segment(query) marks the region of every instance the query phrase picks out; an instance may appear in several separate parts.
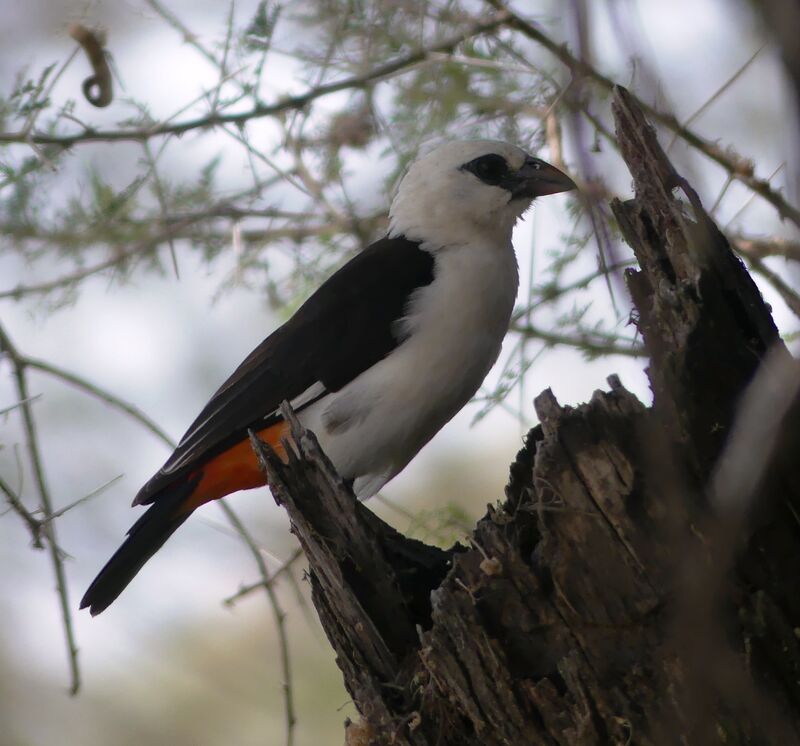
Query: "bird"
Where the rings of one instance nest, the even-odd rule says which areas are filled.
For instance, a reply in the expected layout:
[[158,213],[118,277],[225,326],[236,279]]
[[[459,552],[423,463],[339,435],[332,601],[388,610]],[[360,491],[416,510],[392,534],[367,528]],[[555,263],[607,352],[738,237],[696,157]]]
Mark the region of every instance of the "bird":
[[150,507],[132,526],[125,539],[88,588],[80,604],[94,616],[107,608],[162,545],[199,506],[240,490],[266,485],[248,438],[251,430],[283,457],[288,428],[278,409],[284,400],[290,403],[302,425],[315,434],[322,449],[359,500],[372,496],[403,469],[419,451],[474,395],[498,357],[510,322],[518,287],[518,266],[511,239],[514,226],[536,198],[577,188],[567,174],[513,144],[490,140],[448,140],[415,161],[401,179],[390,208],[388,234],[363,249],[328,278],[286,322],[261,342],[212,396],[158,472],[139,490],[132,505]]

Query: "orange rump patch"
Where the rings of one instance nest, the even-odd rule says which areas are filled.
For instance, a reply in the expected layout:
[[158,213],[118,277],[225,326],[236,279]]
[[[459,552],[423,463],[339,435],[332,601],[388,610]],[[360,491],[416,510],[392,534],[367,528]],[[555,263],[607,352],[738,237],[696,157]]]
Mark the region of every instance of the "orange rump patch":
[[[255,488],[266,484],[266,480],[259,467],[249,439],[246,438],[206,463],[200,471],[201,479],[184,505],[187,511],[192,511],[201,505],[237,491]],[[288,435],[288,425],[281,421],[270,427],[257,432],[260,439],[269,444],[282,459],[286,456],[281,440]]]

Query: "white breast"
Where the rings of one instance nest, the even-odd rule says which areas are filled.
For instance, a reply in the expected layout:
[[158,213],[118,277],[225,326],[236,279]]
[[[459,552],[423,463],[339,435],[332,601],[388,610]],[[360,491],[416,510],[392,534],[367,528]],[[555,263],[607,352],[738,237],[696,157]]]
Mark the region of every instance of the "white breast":
[[519,276],[511,242],[501,247],[463,245],[435,252],[434,282],[414,292],[406,317],[400,323],[400,330],[408,336],[391,354],[339,391],[310,406],[300,416],[304,424],[316,433],[326,454],[343,477],[355,479],[354,489],[360,498],[373,494],[402,469],[428,440],[471,398],[498,357],[516,297]]

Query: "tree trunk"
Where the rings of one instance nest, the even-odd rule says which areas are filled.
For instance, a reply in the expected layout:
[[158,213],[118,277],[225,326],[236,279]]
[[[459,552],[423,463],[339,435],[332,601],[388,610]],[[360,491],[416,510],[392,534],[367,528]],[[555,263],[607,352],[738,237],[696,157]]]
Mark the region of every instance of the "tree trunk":
[[294,442],[287,465],[255,441],[277,501],[284,505],[308,559],[313,600],[362,721],[346,730],[348,744],[480,745],[509,744],[800,744],[800,594],[795,591],[800,565],[798,410],[793,404],[800,376],[784,348],[758,290],[687,183],[672,168],[640,110],[623,89],[617,89],[613,105],[620,147],[634,179],[636,199],[611,207],[642,268],[626,276],[650,359],[654,407],[646,408],[612,376],[609,389],[576,408],[561,406],[548,389],[535,400],[539,420],[512,467],[504,505],[490,508],[476,526],[469,547],[457,546],[446,552],[403,537],[357,502],[308,433],[292,417]]

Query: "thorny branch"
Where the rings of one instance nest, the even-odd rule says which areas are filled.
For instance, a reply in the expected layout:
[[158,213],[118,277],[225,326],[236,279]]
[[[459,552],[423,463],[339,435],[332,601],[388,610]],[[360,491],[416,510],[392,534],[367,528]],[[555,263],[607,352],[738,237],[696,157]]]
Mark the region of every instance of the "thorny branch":
[[[732,176],[772,205],[782,218],[787,218],[800,227],[800,209],[790,203],[766,180],[755,176],[753,162],[702,137],[684,125],[672,114],[661,111],[634,96],[635,100],[649,117],[676,134],[688,144],[722,167]],[[496,11],[510,14],[507,26],[517,30],[528,38],[544,47],[565,65],[573,75],[588,78],[609,94],[616,85],[615,81],[601,73],[588,63],[570,53],[565,45],[560,45],[548,36],[537,26],[510,10],[502,0],[486,0]]]
[[800,262],[800,242],[779,237],[765,238],[755,238],[743,236],[728,236],[737,252],[747,257],[755,257],[761,259],[772,256],[780,257]]
[[143,141],[166,135],[180,135],[192,130],[229,124],[240,125],[253,119],[277,115],[284,112],[302,109],[319,98],[345,90],[365,88],[374,83],[404,72],[408,67],[423,60],[430,54],[450,51],[466,40],[501,28],[510,18],[509,13],[501,12],[485,21],[477,22],[465,30],[438,43],[419,49],[376,67],[364,74],[345,78],[313,88],[302,94],[288,97],[273,104],[259,104],[247,111],[232,113],[215,113],[181,122],[169,123],[159,123],[146,127],[112,130],[101,130],[87,129],[83,132],[72,135],[51,135],[41,132],[28,134],[22,133],[0,133],[0,143],[33,143],[39,145],[53,145],[68,149],[77,144],[93,142]]

